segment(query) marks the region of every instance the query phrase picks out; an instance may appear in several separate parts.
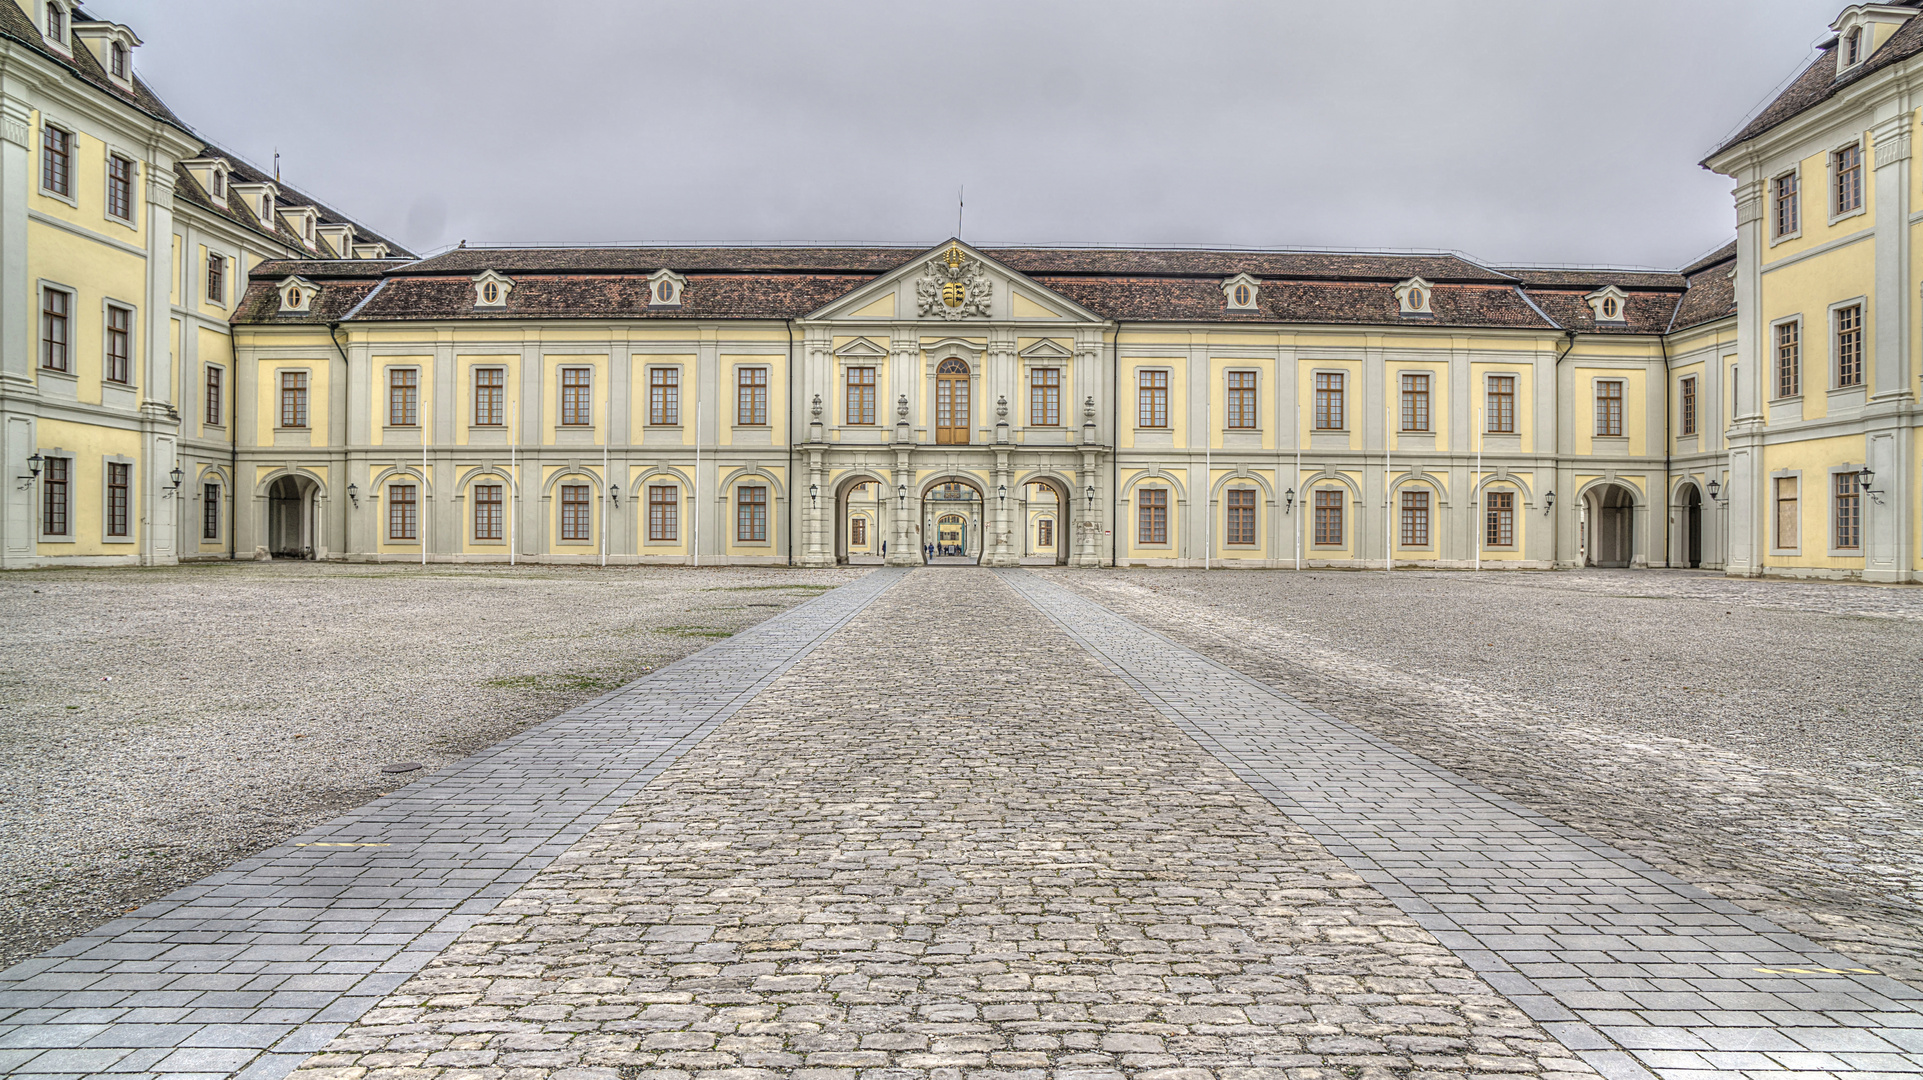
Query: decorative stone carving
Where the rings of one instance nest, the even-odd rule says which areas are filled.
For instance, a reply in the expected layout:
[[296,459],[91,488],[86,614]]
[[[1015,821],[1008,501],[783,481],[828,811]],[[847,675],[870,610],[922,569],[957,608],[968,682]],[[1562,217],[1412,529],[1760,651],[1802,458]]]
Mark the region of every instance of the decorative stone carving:
[[905,393],[898,396],[897,412],[898,423],[905,424],[908,422],[909,412],[909,404]]
[[971,258],[957,245],[952,245],[942,255],[930,260],[916,283],[919,314],[924,317],[937,317],[948,320],[958,320],[972,316],[988,317],[993,284],[979,260]]
[[817,393],[813,397],[811,411],[813,417],[815,421],[819,422],[823,415],[824,410],[823,401],[821,395]]

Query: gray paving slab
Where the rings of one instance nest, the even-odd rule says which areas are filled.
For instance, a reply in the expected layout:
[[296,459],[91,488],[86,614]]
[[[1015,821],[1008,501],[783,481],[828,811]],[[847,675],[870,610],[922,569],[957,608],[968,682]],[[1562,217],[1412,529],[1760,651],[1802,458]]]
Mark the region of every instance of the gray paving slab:
[[393,990],[766,687],[903,576],[900,570],[880,570],[797,607],[139,909],[0,974],[0,1065],[10,1075],[173,1074],[275,1080]]
[[[1745,1077],[1918,1071],[1923,1057],[1882,1034],[1913,1028],[1923,993],[1770,922],[1188,649],[1060,586],[1016,569],[1002,578],[1158,709],[1370,883],[1541,1021],[1557,1021],[1567,1044],[1607,1078],[1685,1080],[1722,1072]],[[1704,1052],[1752,1051],[1772,1064],[1720,1071]],[[1727,1001],[1688,985],[1689,979],[1711,982]]]

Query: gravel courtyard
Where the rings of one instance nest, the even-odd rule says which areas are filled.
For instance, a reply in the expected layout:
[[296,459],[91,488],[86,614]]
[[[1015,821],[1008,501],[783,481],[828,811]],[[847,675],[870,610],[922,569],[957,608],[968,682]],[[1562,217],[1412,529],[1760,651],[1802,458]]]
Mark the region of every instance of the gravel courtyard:
[[423,771],[384,773],[383,766],[417,761],[428,772],[863,573],[774,568],[484,568],[244,563],[143,570],[66,570],[0,575],[0,969],[421,776]]
[[1130,570],[1095,573],[1047,571],[1046,575],[1192,648],[1881,970],[1923,986],[1923,589],[1739,580],[1681,572],[1625,571],[1495,574]]

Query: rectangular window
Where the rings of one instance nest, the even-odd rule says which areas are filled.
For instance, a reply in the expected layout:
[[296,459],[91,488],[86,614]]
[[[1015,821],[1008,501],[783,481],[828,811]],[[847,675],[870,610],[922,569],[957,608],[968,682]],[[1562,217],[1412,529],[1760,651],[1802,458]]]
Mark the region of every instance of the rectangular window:
[[876,421],[876,367],[852,367],[847,370],[846,383],[846,423],[853,425],[873,425]]
[[1344,375],[1340,373],[1324,373],[1315,374],[1315,430],[1341,430],[1345,427],[1344,408]]
[[1166,428],[1168,424],[1168,372],[1164,370],[1145,370],[1138,372],[1138,426],[1144,428]]
[[1168,489],[1144,488],[1137,490],[1138,510],[1138,544],[1168,544]]
[[475,540],[502,540],[503,508],[503,484],[476,484],[473,489],[474,494],[473,527]]
[[850,545],[856,547],[864,547],[867,543],[867,519],[858,517],[853,519],[850,524]]
[[71,294],[59,289],[48,288],[43,290],[42,335],[42,367],[49,371],[70,372],[70,326]]
[[205,392],[205,424],[218,427],[224,423],[223,381],[224,377],[224,369],[217,366],[208,366],[206,370]]
[[414,368],[393,368],[389,371],[390,383],[388,426],[418,426],[418,387],[419,371]]
[[1623,433],[1623,382],[1619,380],[1601,380],[1596,383],[1596,435],[1600,437],[1620,437]]
[[388,487],[388,539],[393,540],[412,540],[417,538],[417,515],[416,486],[411,484],[395,484]]
[[1834,548],[1844,550],[1855,550],[1861,547],[1860,497],[1857,474],[1853,472],[1834,473],[1832,479],[1834,495]]
[[58,457],[45,458],[44,473],[42,480],[42,534],[52,536],[65,536],[69,534],[70,510],[70,479],[71,459]]
[[1430,430],[1430,376],[1426,374],[1404,374],[1401,378],[1401,430],[1405,432],[1426,432]]
[[1774,481],[1775,493],[1775,547],[1783,549],[1797,548],[1800,542],[1799,515],[1799,477],[1777,477]]
[[221,500],[221,487],[216,484],[204,484],[203,489],[203,540],[218,540],[220,535]]
[[1429,547],[1430,542],[1430,499],[1428,491],[1403,491],[1400,498],[1400,543],[1402,547],[1419,548]]
[[1512,375],[1492,375],[1487,377],[1486,388],[1485,427],[1487,433],[1498,434],[1514,434],[1516,430],[1515,402],[1516,394],[1516,377]]
[[1339,489],[1319,489],[1314,492],[1313,544],[1325,546],[1341,546],[1344,534],[1343,507],[1344,490]]
[[1037,546],[1045,548],[1054,546],[1054,523],[1052,519],[1043,518],[1037,523]]
[[588,426],[592,424],[591,379],[591,369],[583,367],[566,367],[561,369],[561,412],[560,423],[564,426]]
[[62,129],[48,125],[43,128],[43,153],[42,186],[46,191],[65,196],[71,196],[72,135]]
[[131,378],[131,324],[133,312],[129,309],[115,305],[108,305],[106,309],[105,344],[105,378],[109,381],[122,384],[129,383]]
[[649,424],[654,425],[679,425],[679,379],[680,369],[676,367],[658,367],[650,369]]
[[1485,547],[1514,547],[1514,493],[1507,491],[1486,491],[1484,495],[1485,501]]
[[501,426],[504,422],[505,368],[476,368],[474,372],[474,426]]
[[124,537],[128,535],[129,521],[129,495],[131,467],[128,463],[108,462],[107,467],[106,512],[106,535],[114,537]]
[[308,423],[308,377],[306,372],[283,372],[281,376],[281,428],[305,428]]
[[1254,545],[1256,541],[1256,489],[1232,489],[1227,490],[1225,542],[1230,545]]
[[649,487],[648,504],[648,540],[653,541],[678,541],[678,488],[670,485]]
[[1836,385],[1840,387],[1862,386],[1864,376],[1863,351],[1863,325],[1861,304],[1837,309],[1835,316]]
[[1775,336],[1775,353],[1777,380],[1776,386],[1778,399],[1797,396],[1800,392],[1800,324],[1791,321],[1777,325]]
[[1693,376],[1680,380],[1681,433],[1684,437],[1697,434],[1697,379]]
[[566,541],[587,541],[591,539],[590,490],[588,485],[565,485],[561,486],[561,540]]
[[1832,160],[1835,179],[1835,214],[1839,215],[1860,209],[1862,205],[1862,150],[1860,145],[1851,145],[1833,153]]
[[205,294],[208,301],[218,304],[224,303],[225,257],[219,254],[209,253],[206,264],[205,279]]
[[737,487],[737,542],[761,542],[767,539],[768,489],[764,486],[753,485]]
[[107,213],[116,218],[131,221],[133,216],[133,162],[118,155],[110,155],[107,172]]
[[1057,426],[1061,423],[1060,410],[1060,395],[1061,391],[1060,368],[1035,368],[1030,371],[1030,426]]
[[738,372],[737,395],[737,424],[747,426],[768,425],[768,368],[740,368]]
[[1798,191],[1799,172],[1792,171],[1773,179],[1774,230],[1776,237],[1781,237],[1797,233],[1800,228],[1800,217]]
[[1229,371],[1227,375],[1227,428],[1232,429],[1257,429],[1257,371]]

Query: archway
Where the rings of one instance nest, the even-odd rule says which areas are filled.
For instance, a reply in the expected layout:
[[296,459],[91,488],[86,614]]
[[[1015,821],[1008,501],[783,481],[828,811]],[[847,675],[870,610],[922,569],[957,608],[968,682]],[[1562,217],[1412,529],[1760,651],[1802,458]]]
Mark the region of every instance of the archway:
[[940,362],[936,370],[936,444],[964,445],[970,443],[969,426],[971,422],[970,399],[970,368],[966,362],[958,358],[951,357]]
[[949,564],[974,564],[980,559],[985,523],[985,494],[975,481],[951,476],[929,484],[922,494],[923,515],[922,536],[924,558]]
[[1590,508],[1589,564],[1598,567],[1630,567],[1634,560],[1634,528],[1635,498],[1633,492],[1621,484],[1608,483],[1591,490],[1586,497]]
[[1700,568],[1703,560],[1702,514],[1703,502],[1700,490],[1693,482],[1686,482],[1679,487],[1677,503],[1679,535],[1677,539],[1677,551],[1682,554],[1684,563],[1688,568]]
[[266,509],[267,518],[265,532],[268,552],[272,558],[313,559],[316,551],[314,501],[317,485],[303,477],[288,475],[275,479],[268,487]]
[[841,480],[835,493],[834,538],[833,550],[838,564],[862,564],[879,565],[884,561],[890,536],[888,530],[893,521],[886,485],[876,476],[861,474]]
[[1031,565],[1068,565],[1074,548],[1071,514],[1072,504],[1069,488],[1053,478],[1037,477],[1024,481],[1017,525],[1022,531],[1021,562]]

